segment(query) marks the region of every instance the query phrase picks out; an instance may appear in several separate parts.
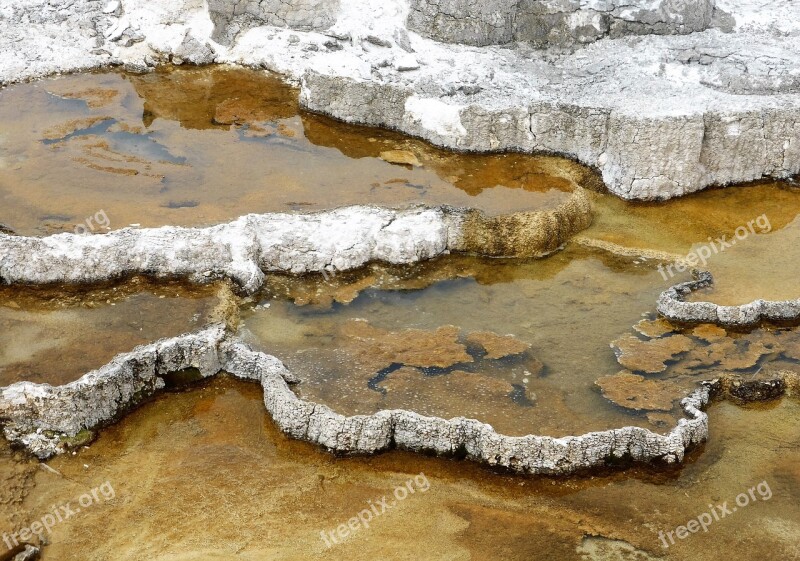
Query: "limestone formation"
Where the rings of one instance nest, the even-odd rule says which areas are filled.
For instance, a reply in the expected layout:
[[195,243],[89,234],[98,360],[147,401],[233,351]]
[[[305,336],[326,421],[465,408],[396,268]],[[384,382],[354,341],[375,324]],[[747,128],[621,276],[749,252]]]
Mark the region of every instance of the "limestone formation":
[[[167,374],[194,368],[201,379],[223,372],[262,384],[265,406],[280,428],[291,437],[313,442],[335,453],[368,454],[394,448],[445,455],[465,455],[469,459],[525,473],[540,474],[566,474],[627,460],[681,462],[687,449],[708,438],[708,416],[702,411],[712,396],[721,393],[740,400],[772,399],[800,386],[796,372],[782,372],[765,379],[722,378],[703,384],[680,402],[686,416],[664,436],[644,428],[627,427],[560,438],[530,435],[515,438],[497,433],[490,425],[461,417],[446,420],[403,410],[384,410],[371,415],[341,416],[325,406],[299,399],[289,385],[300,381],[276,358],[253,350],[226,331],[221,324],[192,333],[146,345],[114,358],[110,363],[63,387],[20,382],[0,389],[0,410],[5,438],[44,458],[69,450],[73,446],[85,444],[91,432],[111,422],[163,388]],[[651,395],[633,407],[667,407]]]
[[637,0],[621,3],[599,0],[485,0],[476,2],[467,0],[411,0],[408,25],[411,30],[440,41],[480,46],[509,43],[514,41],[529,42],[538,47],[557,46],[571,46],[590,43],[605,37],[619,37],[630,34],[683,34],[706,30],[711,26],[715,4],[714,0]]
[[[686,449],[706,439],[708,418],[701,410],[722,383],[705,385],[680,402],[686,416],[666,436],[635,426],[562,438],[539,436],[511,437],[497,433],[490,425],[461,417],[447,420],[403,410],[381,411],[372,415],[341,416],[325,406],[300,399],[287,384],[299,381],[275,358],[252,350],[219,325],[194,333],[140,347],[69,384],[58,387],[22,382],[0,389],[0,416],[6,437],[43,458],[87,442],[92,433],[164,387],[167,374],[192,369],[204,378],[222,371],[263,384],[265,405],[279,427],[292,437],[307,440],[340,453],[372,453],[394,447],[446,455],[464,455],[472,459],[526,473],[564,474],[626,460],[680,462]],[[97,236],[62,234],[45,238],[0,236],[0,272],[5,283],[85,282],[139,272],[164,276],[187,276],[199,283],[216,276],[229,276],[247,290],[258,288],[265,270],[299,272],[324,270],[325,266],[354,267],[374,259],[409,264],[445,252],[454,238],[458,247],[460,215],[451,209],[415,209],[396,212],[364,206],[306,215],[250,215],[226,225],[203,229],[162,228],[149,230],[128,229]],[[646,341],[634,337],[618,341],[621,359],[642,371],[661,372],[668,360],[688,350],[686,335],[672,335]],[[400,349],[409,365],[450,365],[469,356],[455,339],[456,333],[444,327],[439,337],[451,347],[446,362],[418,353],[419,338],[410,332],[400,333],[392,353]],[[759,352],[741,354],[746,367],[763,354],[761,348],[777,353],[789,348],[776,334],[752,342]],[[775,396],[790,385],[771,382],[747,386],[735,396]],[[709,274],[699,274],[697,280],[668,289],[667,294],[675,299],[713,281]],[[647,387],[638,408],[667,408]],[[370,339],[370,332],[355,322],[351,336]],[[498,351],[482,337],[488,352]]]
[[291,29],[320,31],[329,28],[335,21],[339,6],[338,0],[248,0],[244,1],[224,0],[209,0],[208,11],[214,26],[212,38],[223,45],[229,45],[239,36],[255,27],[264,26],[272,26]]

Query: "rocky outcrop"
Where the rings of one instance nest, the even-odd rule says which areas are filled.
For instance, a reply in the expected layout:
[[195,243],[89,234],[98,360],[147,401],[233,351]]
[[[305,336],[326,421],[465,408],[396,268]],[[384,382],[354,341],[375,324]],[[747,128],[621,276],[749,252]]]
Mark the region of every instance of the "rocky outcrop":
[[619,37],[631,34],[684,34],[705,30],[711,26],[715,0],[637,0],[620,4],[610,1],[594,0],[484,0],[476,2],[465,0],[411,0],[408,22],[409,29],[439,41],[480,46],[509,43],[514,41],[529,42],[537,47],[566,46],[589,43],[605,37]]
[[792,323],[800,321],[800,300],[778,301],[757,300],[740,306],[725,306],[703,301],[684,301],[692,292],[714,285],[711,273],[703,271],[693,271],[694,280],[678,284],[664,291],[658,298],[657,309],[660,314],[671,321],[688,324],[705,323],[734,328],[745,328],[752,327],[764,322],[785,323]]

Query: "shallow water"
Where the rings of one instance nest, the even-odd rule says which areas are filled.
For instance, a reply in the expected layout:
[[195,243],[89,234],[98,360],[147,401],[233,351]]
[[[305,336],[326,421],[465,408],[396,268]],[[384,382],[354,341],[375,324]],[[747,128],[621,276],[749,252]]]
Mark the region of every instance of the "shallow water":
[[197,329],[204,325],[217,304],[216,287],[195,287],[180,283],[153,283],[137,277],[120,284],[92,289],[16,288],[0,287],[0,328],[3,334],[0,344],[0,387],[22,380],[59,385],[78,379],[82,375],[107,363],[117,354],[130,351],[136,346]]
[[[408,282],[389,276],[379,289],[365,289],[349,304],[298,306],[266,293],[263,305],[242,315],[242,334],[281,359],[304,380],[296,389],[303,397],[328,404],[341,413],[367,414],[385,408],[407,408],[447,418],[458,416],[475,417],[508,434],[573,434],[630,424],[649,424],[644,414],[632,415],[604,400],[595,387],[595,379],[621,370],[608,343],[651,311],[660,286],[658,273],[616,263],[602,255],[575,248],[538,261],[522,262],[453,258],[418,268]],[[485,331],[510,336],[532,346],[523,354],[495,360],[481,359],[479,348],[449,369],[424,368],[401,387],[391,387],[403,373],[389,372],[381,383],[370,383],[387,364],[370,360],[376,354],[345,334],[354,319],[366,320],[373,327],[397,333],[409,328],[432,331],[442,326],[455,325],[460,331],[457,338],[463,342],[471,333]],[[465,379],[442,391],[448,370],[477,372],[482,378]],[[430,275],[430,287],[411,291],[404,286],[418,283]],[[454,278],[437,281],[436,276],[444,268]],[[327,287],[324,278],[316,287]],[[491,388],[485,395],[480,389]]]
[[[708,190],[664,203],[629,203],[607,195],[595,196],[596,217],[592,226],[579,237],[618,244],[624,248],[648,250],[686,258],[690,253],[698,256],[696,267],[709,270],[715,275],[716,284],[713,290],[702,297],[723,304],[743,304],[759,298],[776,300],[798,298],[794,280],[800,269],[798,251],[800,244],[800,188],[794,183],[761,182],[756,184]],[[674,269],[667,270],[666,263],[662,276],[665,286],[685,279],[689,276]],[[646,260],[655,267],[660,263],[656,255]],[[698,257],[704,254],[709,255],[704,263]]]

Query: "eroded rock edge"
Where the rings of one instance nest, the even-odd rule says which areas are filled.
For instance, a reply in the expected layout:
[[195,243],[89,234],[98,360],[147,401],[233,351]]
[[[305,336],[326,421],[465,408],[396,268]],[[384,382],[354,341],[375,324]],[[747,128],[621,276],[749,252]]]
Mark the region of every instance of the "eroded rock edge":
[[657,301],[657,311],[670,321],[687,324],[708,323],[730,328],[746,328],[769,322],[774,323],[794,323],[800,321],[800,299],[780,301],[772,301],[760,299],[738,306],[725,306],[706,301],[686,302],[685,298],[695,291],[712,286],[714,282],[712,274],[707,271],[692,271],[693,280],[677,284],[662,292]]

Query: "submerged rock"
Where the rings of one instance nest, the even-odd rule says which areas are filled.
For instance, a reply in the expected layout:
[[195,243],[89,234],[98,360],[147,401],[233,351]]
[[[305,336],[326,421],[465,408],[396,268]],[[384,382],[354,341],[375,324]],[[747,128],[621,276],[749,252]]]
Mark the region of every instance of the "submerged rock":
[[660,318],[655,320],[642,320],[633,326],[634,330],[650,338],[659,338],[663,336],[674,332],[675,328],[668,322]]
[[392,332],[377,328],[362,320],[356,320],[346,323],[341,332],[349,341],[346,351],[362,363],[369,363],[375,372],[394,364],[398,364],[415,367],[425,367],[446,368],[457,364],[473,362],[473,357],[468,354],[464,345],[458,342],[459,328],[454,326],[442,326],[435,330],[408,329]]
[[611,345],[615,352],[619,363],[630,370],[648,373],[658,373],[667,370],[667,362],[673,361],[680,355],[692,349],[692,340],[683,335],[674,335],[658,339],[644,341],[633,335],[626,335],[612,342]]
[[[759,376],[749,377],[733,375],[727,375],[722,378],[723,389],[732,397],[737,400],[745,402],[761,402],[776,399],[784,395],[787,389],[787,382],[783,375],[778,374],[770,376]],[[795,378],[797,377],[797,373],[793,373]]]
[[726,330],[712,324],[702,324],[692,329],[692,335],[707,342],[715,342],[724,339],[727,335]]
[[673,407],[673,402],[681,396],[681,388],[672,382],[661,380],[648,379],[627,371],[623,371],[616,374],[599,378],[596,382],[605,397],[616,404],[628,409],[640,410],[670,411]]
[[576,548],[576,552],[581,555],[581,561],[656,561],[663,558],[651,555],[647,551],[638,548],[623,540],[608,538],[601,536],[590,535],[584,537],[580,545]]
[[421,166],[421,163],[414,153],[406,150],[390,150],[381,152],[380,154],[380,158],[389,163],[401,165],[405,165],[417,167]]
[[[405,367],[391,373],[378,387],[386,391],[383,402],[387,408],[400,408],[404,404],[413,403],[414,410],[418,412],[430,412],[434,411],[444,418],[463,417],[467,411],[474,412],[478,403],[482,409],[508,407],[515,389],[513,384],[484,374],[459,370],[436,376],[427,376],[421,369]],[[533,402],[536,397],[526,391],[523,395],[526,402]]]
[[774,351],[760,342],[756,342],[745,339],[732,339],[728,338],[713,343],[705,347],[694,348],[685,358],[682,364],[689,368],[706,368],[717,366],[726,370],[746,370],[756,365],[764,355]]
[[485,359],[499,359],[509,356],[518,355],[528,351],[531,347],[530,344],[519,340],[512,335],[501,335],[491,332],[483,331],[469,333],[466,339],[467,343],[480,346],[486,353]]

